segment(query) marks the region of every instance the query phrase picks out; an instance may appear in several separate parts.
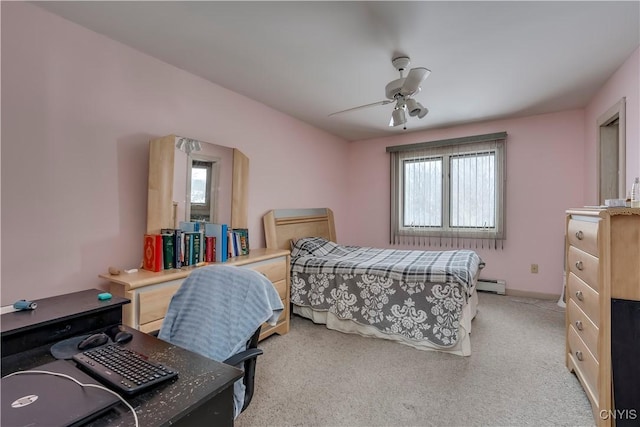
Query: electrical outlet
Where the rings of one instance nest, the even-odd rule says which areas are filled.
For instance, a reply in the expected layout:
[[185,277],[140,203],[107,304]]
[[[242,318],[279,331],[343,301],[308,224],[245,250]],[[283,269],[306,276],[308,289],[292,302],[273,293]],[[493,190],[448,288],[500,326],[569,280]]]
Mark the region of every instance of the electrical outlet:
[[539,269],[538,264],[531,264],[531,273],[537,274]]

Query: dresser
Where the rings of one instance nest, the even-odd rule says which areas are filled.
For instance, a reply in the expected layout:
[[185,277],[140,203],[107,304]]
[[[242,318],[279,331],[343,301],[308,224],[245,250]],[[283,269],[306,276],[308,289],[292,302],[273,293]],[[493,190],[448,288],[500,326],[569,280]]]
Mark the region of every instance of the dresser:
[[612,329],[629,327],[611,322],[612,299],[640,301],[640,209],[623,208],[593,209],[568,209],[566,220],[567,309],[566,314],[566,367],[575,373],[592,405],[595,423],[599,426],[615,426],[616,418],[634,416],[631,412],[616,411],[613,380],[611,342]]
[[[123,308],[123,324],[147,333],[159,330],[173,295],[193,269],[198,267],[191,268],[164,270],[157,272],[143,270],[133,273],[122,273],[118,275],[104,274],[99,276],[110,281],[110,292],[115,295],[130,299],[131,303]],[[263,324],[260,336],[261,340],[275,333],[282,335],[289,331],[290,273],[290,259],[288,250],[270,249],[252,249],[248,255],[231,258],[223,264],[256,270],[270,279],[282,299],[284,310],[275,326]]]

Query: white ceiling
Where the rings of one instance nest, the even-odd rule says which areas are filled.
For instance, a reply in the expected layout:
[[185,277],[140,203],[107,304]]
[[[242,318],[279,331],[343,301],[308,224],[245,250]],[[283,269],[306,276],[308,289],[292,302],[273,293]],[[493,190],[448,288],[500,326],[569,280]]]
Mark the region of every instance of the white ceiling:
[[[355,140],[484,120],[529,115],[584,107],[591,97],[640,44],[640,1],[498,2],[392,2],[266,2],[141,2],[37,2],[39,6],[88,28],[348,140]],[[390,60],[399,54],[411,56],[411,67],[423,66],[432,71],[415,98],[431,111],[424,119],[409,117],[406,130],[387,127],[394,104],[378,106],[330,117],[329,113],[385,99],[384,88],[388,82],[399,77]]]

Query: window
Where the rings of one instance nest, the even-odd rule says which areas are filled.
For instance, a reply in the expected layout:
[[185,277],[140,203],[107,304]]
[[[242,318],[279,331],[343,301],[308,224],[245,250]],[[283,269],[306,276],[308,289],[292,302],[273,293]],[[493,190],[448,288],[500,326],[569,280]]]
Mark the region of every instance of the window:
[[194,165],[192,168],[191,183],[191,204],[199,204],[203,205],[207,203],[209,198],[207,189],[208,187],[208,183],[209,167],[203,167]]
[[387,151],[391,153],[391,243],[432,243],[431,238],[450,238],[503,240],[505,236],[504,222],[505,162],[505,149],[506,133],[499,133],[408,145],[387,147]]
[[214,169],[216,162],[208,160],[194,159],[192,161],[190,171],[190,188],[189,186],[190,199],[188,215],[191,221],[204,221],[208,222],[212,221],[211,216],[211,205],[216,202],[212,199],[212,188],[216,189],[216,176]]

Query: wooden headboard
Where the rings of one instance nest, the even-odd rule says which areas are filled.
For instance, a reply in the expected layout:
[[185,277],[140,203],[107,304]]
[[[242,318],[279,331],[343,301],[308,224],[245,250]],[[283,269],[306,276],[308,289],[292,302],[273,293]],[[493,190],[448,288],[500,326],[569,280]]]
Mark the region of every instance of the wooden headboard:
[[268,212],[263,216],[266,244],[267,248],[282,249],[290,250],[290,243],[291,239],[304,237],[322,237],[334,242],[336,242],[336,237],[333,213],[330,208],[316,208],[312,209],[282,209],[272,210]]

